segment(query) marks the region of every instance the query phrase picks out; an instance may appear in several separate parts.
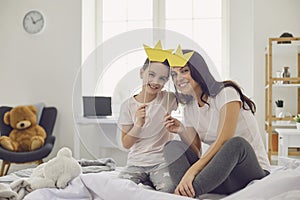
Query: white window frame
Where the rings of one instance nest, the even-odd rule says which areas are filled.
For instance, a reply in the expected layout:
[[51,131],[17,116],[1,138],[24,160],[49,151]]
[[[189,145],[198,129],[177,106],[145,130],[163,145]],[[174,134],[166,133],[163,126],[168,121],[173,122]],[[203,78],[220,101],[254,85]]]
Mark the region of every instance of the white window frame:
[[[93,50],[102,43],[102,25],[101,27],[103,17],[101,12],[103,7],[102,2],[105,0],[86,0],[82,2],[83,6],[83,33],[82,31],[83,36],[82,45],[83,49],[82,58],[83,62],[85,61],[89,54]],[[229,78],[229,50],[228,52],[229,46],[229,27],[228,29],[229,23],[228,24],[229,16],[229,0],[222,0],[222,72],[219,73],[222,74],[222,78]],[[164,29],[165,27],[165,0],[153,0],[153,27]],[[82,81],[82,95],[94,95],[95,91],[91,88],[96,85],[97,77],[91,77],[98,71],[102,69],[89,69],[88,72],[83,72],[81,77]],[[94,15],[94,21],[89,17],[85,17],[90,15]],[[89,27],[84,26],[84,25],[84,24],[91,23],[93,24]],[[97,59],[93,62],[97,63]]]

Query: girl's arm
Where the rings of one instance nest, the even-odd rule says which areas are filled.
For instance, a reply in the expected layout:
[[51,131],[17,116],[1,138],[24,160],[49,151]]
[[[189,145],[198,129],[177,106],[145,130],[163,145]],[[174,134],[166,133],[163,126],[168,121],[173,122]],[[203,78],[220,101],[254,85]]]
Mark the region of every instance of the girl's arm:
[[135,144],[139,137],[139,135],[141,132],[141,130],[145,122],[146,110],[146,105],[142,105],[137,109],[135,117],[136,119],[136,121],[134,125],[123,125],[122,128],[122,143],[124,148],[128,149],[132,147]]
[[122,143],[124,148],[128,149],[132,147],[136,142],[138,140],[138,136],[141,131],[141,127],[130,125],[123,125],[122,128]]
[[237,126],[237,123],[241,106],[241,102],[237,101],[233,101],[226,104],[221,108],[220,112],[219,125],[217,130],[218,134],[216,141],[212,144],[203,156],[195,163],[189,168],[181,180],[175,191],[176,194],[193,197],[195,194],[192,184],[192,182],[197,174],[203,169],[220,149],[225,142],[229,139],[233,137]]

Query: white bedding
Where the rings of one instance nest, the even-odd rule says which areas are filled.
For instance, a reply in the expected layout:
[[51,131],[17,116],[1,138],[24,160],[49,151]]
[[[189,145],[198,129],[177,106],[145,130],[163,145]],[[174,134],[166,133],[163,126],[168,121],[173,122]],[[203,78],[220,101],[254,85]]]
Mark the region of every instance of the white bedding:
[[248,199],[263,200],[276,200],[289,199],[293,200],[300,199],[300,167],[294,169],[289,169],[277,171],[261,180],[257,181],[240,191],[223,199],[226,200],[238,200],[242,199],[244,200]]
[[112,172],[100,172],[102,173],[90,174],[82,174],[78,177],[74,179],[68,187],[62,190],[50,188],[39,189],[32,192],[27,195],[24,199],[31,200],[49,199],[64,200],[68,199],[77,200],[88,200],[92,199],[97,200],[118,200],[122,199],[135,200],[170,200],[168,199],[177,200],[187,200],[192,198],[184,197],[152,190],[146,189],[142,187],[137,185],[130,180],[122,179],[116,177],[116,173]]
[[[122,199],[135,200],[165,200],[169,199],[176,200],[185,200],[190,198],[160,192],[143,188],[128,180],[117,178],[117,171],[111,172],[103,172],[99,173],[83,174],[72,180],[70,184],[64,189],[51,189],[45,188],[36,190],[28,194],[25,199],[29,200],[52,199],[62,200],[69,199],[75,200],[80,199],[111,200],[118,200]],[[223,197],[224,200],[250,199],[263,200],[270,199],[274,200],[289,199],[300,199],[300,167],[294,169],[280,170],[273,173],[261,180],[257,181],[238,192],[227,197],[221,196],[212,196],[206,195],[205,199],[219,199]]]

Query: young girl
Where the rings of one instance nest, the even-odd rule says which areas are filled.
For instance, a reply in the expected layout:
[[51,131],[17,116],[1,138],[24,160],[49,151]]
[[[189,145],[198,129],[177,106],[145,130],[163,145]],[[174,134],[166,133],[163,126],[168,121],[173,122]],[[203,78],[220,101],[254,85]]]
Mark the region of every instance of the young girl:
[[172,134],[167,131],[163,124],[165,114],[177,109],[177,104],[175,94],[162,91],[163,87],[168,80],[170,70],[166,62],[152,62],[150,63],[148,58],[140,71],[140,76],[143,81],[142,91],[138,94],[128,99],[122,104],[119,119],[119,124],[122,130],[122,143],[125,149],[129,149],[127,164],[124,170],[120,173],[120,177],[129,179],[138,184],[151,185],[154,189],[165,192],[174,192],[175,186],[172,182],[163,156],[163,148],[166,142],[172,139]]
[[[243,188],[253,180],[262,178],[268,175],[270,166],[254,115],[256,108],[254,102],[244,95],[238,85],[232,81],[217,82],[211,74],[205,61],[199,53],[195,52],[185,66],[172,68],[171,75],[176,88],[180,92],[180,96],[187,96],[191,98],[185,98],[184,118],[185,127],[177,120],[169,115],[165,116],[165,126],[171,132],[178,133],[183,142],[179,141],[172,141],[166,144],[164,151],[164,155],[169,167],[171,177],[176,185],[175,194],[192,197],[207,193],[230,194]],[[201,150],[201,142],[211,145],[204,155],[200,158]],[[183,53],[191,52],[191,50],[185,50]]]

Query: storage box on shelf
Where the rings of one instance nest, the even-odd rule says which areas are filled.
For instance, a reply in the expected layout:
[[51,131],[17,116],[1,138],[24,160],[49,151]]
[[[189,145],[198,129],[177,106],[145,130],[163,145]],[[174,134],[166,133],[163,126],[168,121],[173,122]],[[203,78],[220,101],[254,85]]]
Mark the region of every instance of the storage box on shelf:
[[[295,156],[299,155],[299,152],[297,151],[300,147],[300,131],[296,129],[280,129],[276,128],[275,130],[278,134],[279,135],[278,148],[278,163],[279,165],[283,164],[282,159],[288,157],[289,155],[291,156]],[[294,151],[290,151],[292,150],[289,148],[293,148]]]
[[[267,145],[268,149],[268,156],[271,161],[272,155],[278,155],[278,135],[275,130],[275,128],[296,128],[295,121],[293,120],[293,116],[300,112],[300,41],[300,37],[291,37],[287,38],[269,38],[269,42],[265,52],[265,123],[265,130],[268,135],[268,141]],[[275,103],[278,99],[284,99],[284,110],[292,114],[291,116],[283,116],[279,117],[275,115],[274,107]],[[286,75],[287,67],[288,65],[289,69],[290,74]],[[279,73],[285,69],[285,74]],[[298,153],[300,155],[299,150]]]

